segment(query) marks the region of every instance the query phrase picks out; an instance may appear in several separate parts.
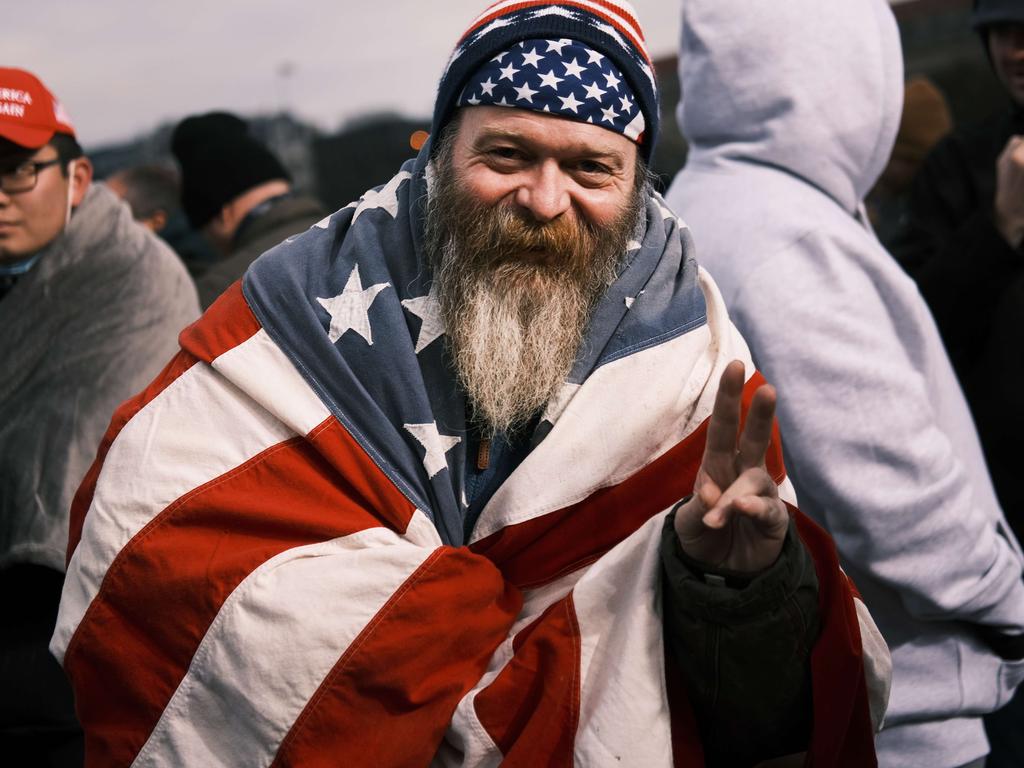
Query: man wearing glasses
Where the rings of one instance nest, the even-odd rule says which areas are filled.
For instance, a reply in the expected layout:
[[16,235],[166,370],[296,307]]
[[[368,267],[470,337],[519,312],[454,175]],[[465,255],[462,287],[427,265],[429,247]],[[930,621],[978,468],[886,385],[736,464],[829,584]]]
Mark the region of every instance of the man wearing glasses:
[[129,209],[104,187],[90,184],[93,170],[60,103],[35,76],[21,69],[0,68],[0,547],[0,590],[5,606],[5,630],[0,635],[0,739],[7,759],[31,758],[33,764],[81,764],[81,745],[69,690],[60,669],[47,650],[63,582],[69,506],[117,404],[145,386],[175,349],[177,332],[200,314],[193,284],[172,250],[133,221]]

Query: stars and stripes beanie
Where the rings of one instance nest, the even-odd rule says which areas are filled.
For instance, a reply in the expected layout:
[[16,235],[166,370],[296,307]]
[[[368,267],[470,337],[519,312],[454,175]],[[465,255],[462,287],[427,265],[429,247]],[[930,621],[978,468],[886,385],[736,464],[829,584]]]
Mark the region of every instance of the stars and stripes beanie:
[[636,142],[644,159],[649,162],[659,128],[659,110],[655,76],[636,14],[630,4],[621,0],[505,1],[492,4],[471,23],[454,49],[439,84],[431,133],[437,137],[460,106],[483,104],[534,109],[593,124],[621,133]]

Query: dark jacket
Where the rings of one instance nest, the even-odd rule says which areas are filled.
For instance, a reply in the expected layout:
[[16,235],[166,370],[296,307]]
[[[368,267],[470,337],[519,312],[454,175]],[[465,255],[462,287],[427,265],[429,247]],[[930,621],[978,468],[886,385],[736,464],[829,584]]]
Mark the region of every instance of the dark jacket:
[[244,274],[250,264],[266,251],[285,240],[289,236],[302,232],[324,217],[326,213],[320,204],[311,197],[299,195],[287,195],[271,203],[266,210],[245,219],[236,234],[231,253],[225,258],[214,263],[195,278],[201,305],[204,310],[210,306],[220,294]]
[[1024,134],[1024,109],[1000,112],[981,124],[952,133],[931,152],[913,185],[907,226],[891,247],[894,255],[918,285],[933,314],[972,411],[999,500],[1019,539],[1024,533],[1024,493],[1014,477],[1017,438],[1024,429],[1024,408],[1014,387],[1024,366],[1024,330],[1022,302],[1024,295],[1024,252],[1012,248],[997,231],[993,216],[997,159],[1012,134]]
[[[669,515],[664,526],[661,552],[666,654],[669,667],[681,676],[694,713],[703,748],[706,768],[751,766],[763,760],[805,751],[810,740],[812,703],[809,659],[820,630],[819,586],[812,559],[791,522],[783,550],[775,564],[752,579],[721,570],[709,571],[683,552],[674,529],[674,515]],[[720,579],[708,579],[707,574],[718,575]]]

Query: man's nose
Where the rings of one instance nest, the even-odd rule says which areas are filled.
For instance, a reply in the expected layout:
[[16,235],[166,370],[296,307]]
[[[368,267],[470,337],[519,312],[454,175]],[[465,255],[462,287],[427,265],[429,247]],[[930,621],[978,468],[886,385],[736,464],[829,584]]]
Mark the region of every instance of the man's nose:
[[516,203],[532,215],[535,220],[543,223],[553,220],[565,212],[571,205],[570,197],[567,184],[568,180],[555,160],[542,162],[528,177],[516,192]]

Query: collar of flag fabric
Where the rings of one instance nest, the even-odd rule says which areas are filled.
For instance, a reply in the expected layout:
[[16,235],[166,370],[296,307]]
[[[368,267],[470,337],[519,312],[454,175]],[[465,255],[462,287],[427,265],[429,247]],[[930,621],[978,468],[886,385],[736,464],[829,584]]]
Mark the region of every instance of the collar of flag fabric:
[[468,80],[456,102],[457,106],[491,105],[529,109],[601,126],[637,142],[644,131],[646,124],[635,95],[619,68],[608,57],[578,41],[562,38],[558,39],[530,39],[519,42],[484,63]]

